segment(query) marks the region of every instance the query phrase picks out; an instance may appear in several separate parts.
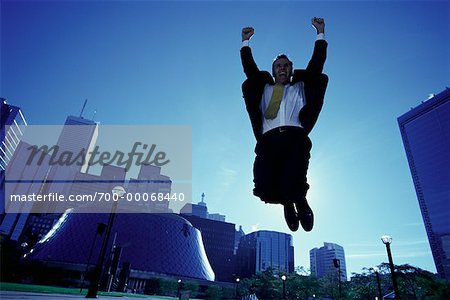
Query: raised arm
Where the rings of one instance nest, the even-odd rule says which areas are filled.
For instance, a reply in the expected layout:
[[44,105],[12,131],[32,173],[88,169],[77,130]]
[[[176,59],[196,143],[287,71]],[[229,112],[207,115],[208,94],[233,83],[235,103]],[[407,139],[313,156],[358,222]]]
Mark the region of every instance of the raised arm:
[[253,58],[251,50],[248,44],[251,37],[253,36],[254,32],[254,28],[250,27],[246,27],[242,29],[242,47],[240,51],[241,56],[241,60],[244,72],[246,74],[247,78],[252,78],[257,76],[259,72],[259,70]]
[[317,40],[316,40],[311,60],[310,60],[306,69],[309,73],[317,75],[321,74],[323,69],[327,54],[326,49],[327,51],[327,43],[325,39],[324,40],[324,35],[325,23],[323,18],[314,17],[311,21],[312,25],[316,29],[317,35]]

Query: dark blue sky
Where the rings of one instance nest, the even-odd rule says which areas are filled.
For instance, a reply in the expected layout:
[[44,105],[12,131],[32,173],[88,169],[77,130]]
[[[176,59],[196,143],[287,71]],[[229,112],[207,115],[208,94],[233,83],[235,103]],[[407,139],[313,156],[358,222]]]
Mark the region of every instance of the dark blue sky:
[[97,108],[95,119],[102,124],[151,125],[171,124],[192,126],[193,192],[195,203],[204,191],[210,212],[226,213],[228,221],[242,225],[245,232],[260,229],[287,231],[280,207],[265,205],[252,195],[252,171],[254,139],[242,99],[240,86],[244,78],[239,56],[241,27],[252,26],[256,29],[251,45],[260,69],[269,69],[273,58],[280,52],[288,54],[297,68],[305,67],[311,54],[316,34],[309,23],[312,16],[325,17],[328,57],[324,71],[330,78],[323,111],[311,135],[313,146],[309,175],[311,187],[308,198],[317,215],[315,229],[310,233],[293,233],[297,265],[309,266],[309,250],[326,242],[338,243],[345,248],[349,273],[387,261],[380,235],[387,233],[394,237],[392,248],[395,263],[408,263],[430,270],[435,270],[401,140],[396,118],[427,99],[428,95],[444,90],[450,81],[449,36],[450,3],[446,1],[293,1],[286,2],[256,1],[189,1],[185,2],[131,1],[1,1],[1,96],[21,108],[30,124],[63,124],[67,115],[78,115],[85,98],[89,99],[84,116],[90,119]]

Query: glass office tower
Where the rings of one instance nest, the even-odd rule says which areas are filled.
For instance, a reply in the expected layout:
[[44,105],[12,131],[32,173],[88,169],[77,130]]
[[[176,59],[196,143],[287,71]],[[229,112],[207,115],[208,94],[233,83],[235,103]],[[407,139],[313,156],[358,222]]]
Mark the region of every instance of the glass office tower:
[[398,121],[414,185],[437,271],[442,278],[450,279],[450,149],[450,88],[436,95],[399,117]]
[[[311,274],[319,278],[323,277],[329,274],[337,274],[337,271],[340,267],[340,281],[347,281],[347,274],[345,256],[344,248],[337,244],[324,242],[324,246],[319,248],[314,248],[310,250],[310,264]],[[337,268],[334,261],[334,260],[339,260],[339,264]]]
[[238,258],[238,266],[239,270],[238,275],[245,278],[249,278],[257,273],[266,271],[267,269],[272,268],[277,275],[280,273],[290,273],[294,272],[294,251],[292,235],[273,231],[261,230],[246,235],[241,238],[240,241],[237,254]]

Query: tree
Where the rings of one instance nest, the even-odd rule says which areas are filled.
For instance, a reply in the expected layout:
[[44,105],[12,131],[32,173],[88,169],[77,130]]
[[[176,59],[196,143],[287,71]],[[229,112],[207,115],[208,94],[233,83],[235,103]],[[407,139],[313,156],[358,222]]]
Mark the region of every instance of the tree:
[[367,268],[363,268],[363,274],[352,273],[351,281],[348,293],[349,298],[356,299],[373,299],[376,295],[378,298],[377,290],[377,286],[376,279]]
[[254,290],[255,286],[255,283],[257,279],[256,279],[254,275],[251,279],[247,278],[240,280],[238,288],[238,292],[240,296],[245,296],[250,294],[251,292],[251,290],[252,286]]
[[436,275],[430,272],[424,270],[420,268],[412,266],[408,264],[405,264],[396,266],[396,271],[398,275],[399,285],[400,292],[402,296],[413,297],[417,299],[422,299],[428,296],[433,296],[440,297],[449,292],[444,290],[446,290],[445,286],[444,281],[439,280]]
[[309,276],[297,274],[298,273],[294,273],[289,275],[286,281],[286,285],[287,295],[288,299],[298,299],[296,298],[306,299],[319,294],[320,286],[319,280],[315,277],[310,275]]
[[265,271],[254,276],[255,287],[256,291],[256,296],[260,299],[282,299],[282,290],[281,292],[282,286],[281,279],[276,278],[272,268],[270,268]]
[[320,291],[322,295],[330,297],[334,299],[338,299],[339,295],[338,284],[338,282],[336,274],[329,272],[324,276],[319,279],[320,289]]
[[[437,275],[408,264],[394,266],[397,277],[400,295],[401,299],[450,299],[450,284],[448,281],[439,279]],[[352,277],[348,297],[352,299],[372,299],[378,295],[376,284],[376,278],[373,269],[363,268],[362,274],[352,273]],[[378,266],[379,270],[382,291],[382,295],[386,295],[393,290],[392,285],[392,279],[388,263],[383,263]]]
[[206,299],[221,299],[222,297],[222,290],[219,286],[211,285],[210,287],[209,285],[205,292],[206,296]]
[[175,295],[177,294],[178,286],[178,282],[174,280],[162,280],[161,279],[160,284],[161,295]]
[[189,281],[187,281],[184,285],[184,290],[186,290],[190,291],[190,297],[196,297],[198,294],[199,288],[199,284],[195,282]]

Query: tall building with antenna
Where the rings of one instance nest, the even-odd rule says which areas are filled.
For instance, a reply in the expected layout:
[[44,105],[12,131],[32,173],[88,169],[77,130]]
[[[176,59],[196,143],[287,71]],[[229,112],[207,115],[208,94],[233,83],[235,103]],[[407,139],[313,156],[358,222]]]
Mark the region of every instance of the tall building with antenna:
[[204,201],[205,195],[203,192],[201,196],[201,201],[197,204],[189,203],[185,204],[181,210],[180,209],[180,213],[186,215],[190,215],[206,219],[208,218],[208,209],[206,204]]
[[207,219],[223,222],[225,222],[226,216],[218,213],[209,213],[208,210],[207,205],[205,201],[205,193],[202,193],[201,197],[201,201],[196,204],[188,203],[180,210],[180,213],[186,215],[190,215],[202,218]]
[[[83,117],[83,113],[87,103],[86,99],[80,112],[80,116],[68,116],[62,128],[56,143],[58,149],[58,153],[68,153],[77,154],[84,150],[85,156],[84,161],[82,165],[74,164],[67,166],[55,165],[49,166],[47,177],[49,180],[44,182],[41,192],[45,194],[53,193],[70,194],[73,185],[80,173],[88,173],[90,159],[98,138],[99,123]],[[49,213],[63,212],[65,208],[69,208],[70,205],[65,202],[59,202],[55,203],[49,203],[44,210]]]
[[90,158],[90,155],[97,141],[98,135],[98,123],[93,120],[83,118],[83,113],[87,103],[87,99],[86,98],[79,116],[69,116],[67,117],[63,128],[58,140],[57,144],[59,147],[59,151],[69,151],[73,153],[78,153],[80,150],[85,149],[86,153],[85,163],[81,166],[79,172],[86,173],[88,169],[88,162]]

